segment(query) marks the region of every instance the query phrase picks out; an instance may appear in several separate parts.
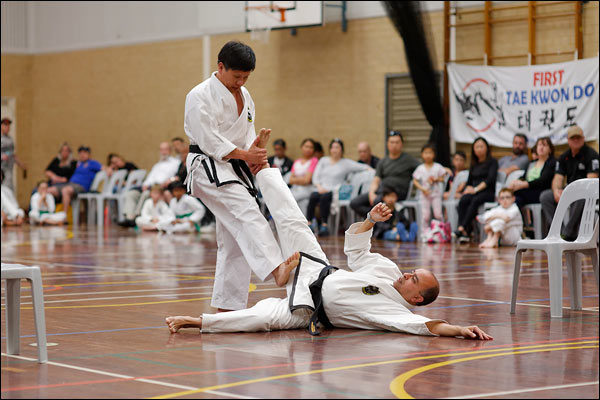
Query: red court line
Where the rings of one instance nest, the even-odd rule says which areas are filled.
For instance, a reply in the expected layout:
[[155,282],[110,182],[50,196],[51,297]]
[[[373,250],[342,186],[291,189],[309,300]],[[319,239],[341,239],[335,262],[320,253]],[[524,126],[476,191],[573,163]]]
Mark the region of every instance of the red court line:
[[[65,383],[41,385],[17,387],[2,389],[1,392],[8,392],[48,388],[53,388],[71,386],[78,386],[92,384],[112,383],[137,380],[142,379],[152,379],[192,375],[200,375],[216,373],[222,373],[264,369],[328,363],[347,361],[355,361],[382,358],[391,358],[401,356],[409,356],[470,350],[477,351],[481,350],[480,348],[472,349],[465,349],[463,346],[458,348],[432,351],[395,354],[382,356],[355,357],[351,358],[328,360],[322,360],[298,363],[276,364],[272,365],[244,367],[205,371],[191,371],[176,373],[137,377],[127,378],[117,378],[102,380],[84,381]],[[554,340],[550,340],[505,344],[501,345],[485,346],[486,349],[506,347],[536,344],[551,343],[556,343],[574,340],[579,340],[598,339],[598,336],[592,337],[583,337]]]

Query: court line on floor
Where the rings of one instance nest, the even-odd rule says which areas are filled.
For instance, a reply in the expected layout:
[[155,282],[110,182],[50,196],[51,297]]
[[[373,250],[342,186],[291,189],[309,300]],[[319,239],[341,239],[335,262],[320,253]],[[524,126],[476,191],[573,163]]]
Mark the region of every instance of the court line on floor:
[[469,399],[486,397],[499,396],[503,396],[513,394],[517,394],[530,392],[559,389],[576,387],[592,385],[597,385],[600,383],[598,380],[593,382],[587,382],[571,384],[560,385],[541,387],[531,388],[519,390],[515,390],[499,392],[491,393],[481,393],[473,395],[461,396],[442,398],[443,399]]
[[[260,366],[254,366],[215,370],[203,370],[182,372],[149,376],[137,377],[137,379],[154,379],[172,377],[195,375],[201,375],[215,373],[222,373],[237,372],[251,370],[262,370],[272,368],[292,367],[339,362],[343,362],[385,358],[416,355],[460,352],[465,350],[468,352],[463,354],[472,354],[483,350],[471,349],[467,349],[462,347],[449,349],[418,352],[414,352],[386,355],[356,357],[340,359],[323,360],[295,363],[275,364]],[[581,337],[579,338],[573,338],[528,342],[516,343],[487,346],[487,351],[495,347],[497,351],[505,351],[504,347],[508,347],[521,348],[516,346],[551,344],[548,346],[560,346],[566,344],[560,342],[565,342],[581,340],[593,340],[597,341],[598,337]],[[40,385],[36,386],[11,388],[10,391],[27,390],[37,388],[51,387],[55,385],[51,384],[49,385]],[[74,382],[67,384],[71,386],[93,384],[104,382],[102,381],[83,381],[78,383]],[[197,347],[179,348],[173,350],[183,350],[202,349]],[[348,335],[348,337],[365,336],[367,335]],[[138,361],[145,361],[142,359],[134,359]],[[73,357],[68,359],[73,359],[78,357]],[[94,356],[86,358],[94,358]],[[483,344],[485,342],[478,342]]]
[[[138,378],[131,376],[103,371],[56,362],[49,361],[45,364],[66,368],[73,369],[80,371],[115,377],[116,379],[100,381],[92,381],[95,383],[108,383],[122,381],[134,381],[169,387],[190,390],[196,390],[196,388],[172,383],[157,381],[152,379],[142,378]],[[215,391],[211,391],[211,394],[221,395],[227,397],[246,399],[251,399],[254,397],[243,396],[225,392]],[[37,358],[32,358],[14,355],[10,355],[5,353],[1,353],[2,356],[24,360],[37,362]],[[64,383],[59,384],[49,385],[45,387],[55,387],[74,386]],[[2,388],[1,391],[4,392],[15,391],[11,388]],[[34,389],[37,387],[33,386],[17,390],[29,390]]]
[[[245,385],[295,377],[332,372],[383,365],[396,364],[412,361],[423,360],[464,355],[469,355],[480,353],[487,353],[507,350],[501,349],[499,350],[484,350],[472,352],[427,356],[404,359],[383,361],[346,366],[299,372],[272,376],[241,381],[224,384],[205,387],[189,391],[178,392],[166,395],[152,397],[152,399],[166,399],[200,393],[206,390],[216,390]],[[597,341],[593,341],[596,346],[561,347],[552,349],[546,347],[555,345],[546,345],[522,347],[516,350],[534,349],[538,350],[528,350],[531,352],[552,351],[585,348],[598,348]],[[559,345],[571,345],[586,344],[591,342],[576,342],[572,343],[564,343]],[[507,349],[511,351],[516,349]],[[500,353],[504,355],[508,353]]]
[[[576,349],[599,348],[597,340],[596,345],[572,346],[553,348],[531,348],[526,350],[516,349],[516,351],[511,351],[503,353],[479,355],[444,361],[431,364],[413,369],[402,374],[395,378],[389,385],[390,390],[397,398],[408,399],[415,399],[405,389],[405,385],[408,380],[413,377],[424,372],[432,370],[444,366],[456,364],[463,362],[483,359],[511,355],[515,355],[528,354],[549,351],[574,350]],[[584,344],[584,342],[579,343],[566,343],[570,345]]]
[[[62,303],[73,302],[97,301],[102,300],[115,300],[120,299],[141,298],[164,297],[186,296],[209,295],[213,292],[199,292],[197,293],[185,293],[151,294],[142,295],[124,296],[105,297],[87,298],[73,299],[51,300],[45,300],[44,304]],[[255,292],[278,291],[284,290],[286,289],[277,287],[275,288],[271,288],[255,289],[250,292]],[[32,302],[21,302],[21,304],[32,304]],[[5,303],[0,305],[4,307]]]

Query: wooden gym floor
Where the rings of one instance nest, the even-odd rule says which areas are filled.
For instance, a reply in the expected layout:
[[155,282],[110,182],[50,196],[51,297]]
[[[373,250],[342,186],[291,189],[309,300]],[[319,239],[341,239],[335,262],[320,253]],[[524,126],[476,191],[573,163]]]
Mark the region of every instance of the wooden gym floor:
[[[429,398],[599,398],[598,374],[599,300],[590,259],[583,260],[583,311],[570,311],[566,271],[564,275],[564,319],[550,319],[547,266],[544,253],[525,253],[515,316],[509,314],[514,248],[480,251],[473,245],[427,244],[375,242],[373,248],[396,262],[405,271],[421,266],[433,269],[441,283],[440,297],[431,305],[417,309],[418,313],[461,325],[476,324],[496,338],[488,342],[360,330],[334,329],[314,338],[302,330],[263,333],[199,334],[198,329],[183,329],[177,334],[170,334],[163,320],[168,315],[195,315],[214,311],[209,307],[216,252],[214,233],[191,235],[157,235],[109,226],[100,238],[94,228],[40,227],[2,228],[1,261],[40,266],[43,274],[49,362],[43,366],[36,362],[35,334],[29,286],[23,281],[21,301],[21,355],[6,356],[6,328],[2,323],[1,398],[385,398],[402,397]],[[320,240],[333,265],[346,268],[342,236]],[[269,282],[260,284],[254,277],[249,296],[250,305],[265,297],[284,296],[286,292]],[[2,317],[5,321],[5,287],[2,283]]]

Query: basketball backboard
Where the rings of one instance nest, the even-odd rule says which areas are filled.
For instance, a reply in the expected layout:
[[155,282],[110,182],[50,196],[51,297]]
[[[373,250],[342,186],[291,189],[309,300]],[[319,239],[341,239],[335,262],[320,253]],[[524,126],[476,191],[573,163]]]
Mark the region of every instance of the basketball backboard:
[[323,1],[246,1],[246,30],[251,31],[265,29],[284,29],[323,25]]

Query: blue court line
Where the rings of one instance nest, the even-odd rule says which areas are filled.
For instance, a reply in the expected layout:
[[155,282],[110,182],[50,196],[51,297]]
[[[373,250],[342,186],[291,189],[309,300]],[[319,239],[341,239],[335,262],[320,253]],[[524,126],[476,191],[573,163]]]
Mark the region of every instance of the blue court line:
[[[145,327],[135,328],[125,328],[105,330],[87,331],[78,332],[56,333],[50,333],[45,336],[55,336],[72,335],[81,334],[104,333],[122,331],[142,330],[164,328],[167,326],[165,324],[160,326]],[[434,307],[428,307],[427,310],[437,309],[460,308],[482,306],[486,306],[510,304],[510,302],[504,301],[490,302],[483,303],[479,303],[463,305],[452,306]],[[520,300],[520,303],[528,302],[532,302],[549,301],[549,297],[544,299],[540,299]],[[597,295],[590,295],[581,297],[585,298],[593,298],[600,297]],[[21,338],[36,337],[36,335],[22,335]],[[563,299],[568,299],[571,297],[563,297]],[[0,338],[5,341],[6,337],[5,337]]]
[[[497,301],[493,302],[479,303],[472,304],[452,306],[432,307],[428,307],[427,310],[436,309],[460,308],[470,307],[481,306],[486,306],[510,304],[510,301]],[[549,298],[542,299],[518,300],[519,303],[534,302],[549,301]],[[586,296],[582,296],[582,298],[595,298],[600,297],[597,295],[590,295]],[[563,297],[563,299],[570,299],[570,297]],[[452,300],[457,300],[455,299],[449,299]]]

